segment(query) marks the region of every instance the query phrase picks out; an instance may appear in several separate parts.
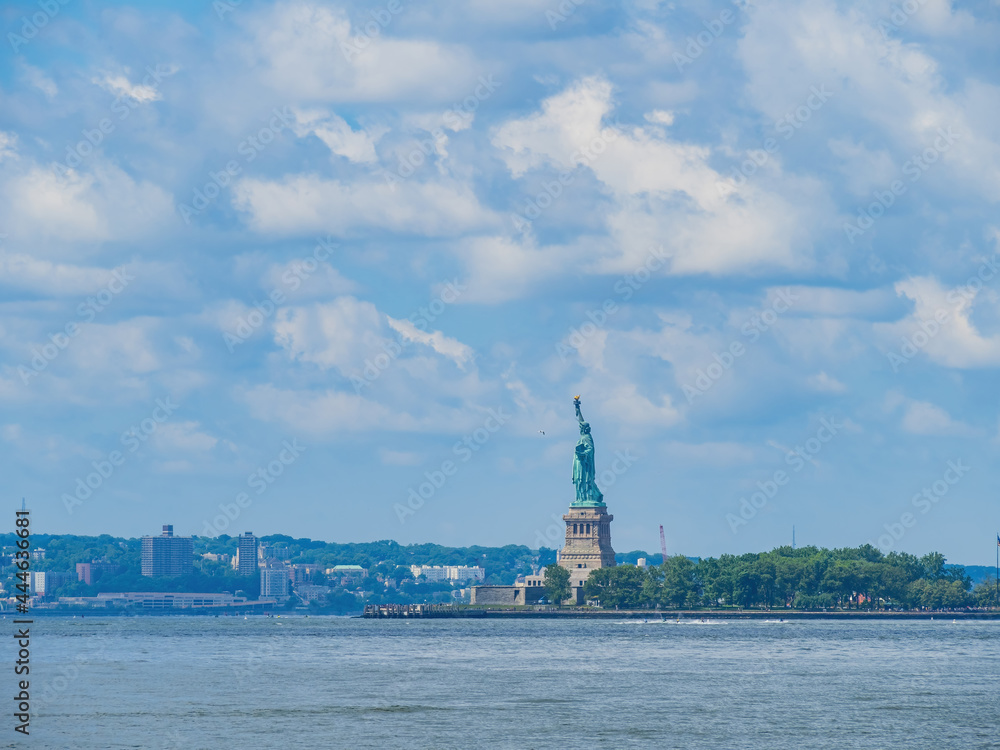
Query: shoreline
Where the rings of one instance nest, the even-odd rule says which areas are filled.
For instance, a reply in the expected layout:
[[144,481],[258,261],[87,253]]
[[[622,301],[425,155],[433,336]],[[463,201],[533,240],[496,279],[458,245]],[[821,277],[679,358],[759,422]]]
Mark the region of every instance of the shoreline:
[[785,621],[836,620],[858,621],[881,620],[1000,620],[1000,611],[874,611],[728,610],[610,610],[585,608],[501,608],[461,606],[454,607],[399,609],[390,613],[368,610],[360,616],[366,619],[507,619],[531,618],[550,619],[638,619],[651,621],[720,620],[781,620]]
[[458,606],[441,606],[431,609],[424,605],[402,605],[413,609],[401,609],[391,614],[375,614],[368,612],[323,613],[301,611],[283,611],[279,613],[202,611],[186,608],[173,611],[117,612],[87,611],[33,611],[26,615],[3,612],[3,616],[46,619],[51,618],[101,618],[126,619],[146,617],[167,617],[278,618],[331,617],[357,619],[557,619],[638,620],[675,622],[709,620],[804,621],[827,620],[853,621],[890,620],[904,621],[931,620],[1000,620],[1000,611],[871,611],[768,611],[754,610],[732,611],[703,610],[611,610],[588,608],[505,608]]

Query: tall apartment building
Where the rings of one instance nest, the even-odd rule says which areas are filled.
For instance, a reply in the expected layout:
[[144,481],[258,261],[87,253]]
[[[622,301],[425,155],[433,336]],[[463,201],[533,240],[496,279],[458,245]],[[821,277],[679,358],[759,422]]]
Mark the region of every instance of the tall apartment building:
[[172,525],[164,525],[160,537],[144,536],[142,540],[141,571],[143,576],[176,576],[190,574],[193,569],[193,545],[190,537],[174,537]]
[[280,601],[288,598],[290,590],[290,583],[288,569],[280,564],[267,564],[260,569],[261,583],[260,597],[265,598],[274,598]]
[[256,575],[258,568],[258,540],[252,533],[248,531],[238,537],[238,545],[237,552],[238,558],[237,573],[240,575]]

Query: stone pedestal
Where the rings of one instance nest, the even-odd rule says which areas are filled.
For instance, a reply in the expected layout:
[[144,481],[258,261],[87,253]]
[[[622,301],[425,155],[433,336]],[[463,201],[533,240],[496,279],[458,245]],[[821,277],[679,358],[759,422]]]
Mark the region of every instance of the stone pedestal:
[[[562,517],[566,524],[565,544],[560,553],[559,564],[570,572],[570,584],[574,589],[578,589],[594,569],[615,566],[615,554],[611,545],[610,522],[614,519],[603,506],[580,507],[570,506],[568,513]],[[581,598],[579,591],[574,591],[575,598]]]

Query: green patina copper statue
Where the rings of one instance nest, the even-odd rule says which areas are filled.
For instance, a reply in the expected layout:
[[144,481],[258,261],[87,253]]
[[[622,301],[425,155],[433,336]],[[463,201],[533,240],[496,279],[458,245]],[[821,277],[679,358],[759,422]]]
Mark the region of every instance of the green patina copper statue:
[[576,490],[576,499],[570,507],[592,507],[605,506],[602,493],[596,485],[595,452],[594,442],[591,434],[590,425],[583,419],[580,407],[580,396],[575,396],[574,401],[576,413],[580,426],[581,437],[575,448],[575,455],[573,465],[573,480]]

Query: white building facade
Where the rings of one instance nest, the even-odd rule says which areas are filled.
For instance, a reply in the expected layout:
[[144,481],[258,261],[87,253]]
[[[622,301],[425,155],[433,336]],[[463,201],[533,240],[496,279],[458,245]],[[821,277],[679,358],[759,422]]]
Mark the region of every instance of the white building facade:
[[456,581],[485,581],[485,570],[477,566],[441,566],[411,565],[410,570],[416,580],[424,576],[427,582]]
[[289,595],[290,583],[288,571],[284,566],[268,566],[260,570],[261,582],[261,597],[272,598],[280,600],[287,599]]

